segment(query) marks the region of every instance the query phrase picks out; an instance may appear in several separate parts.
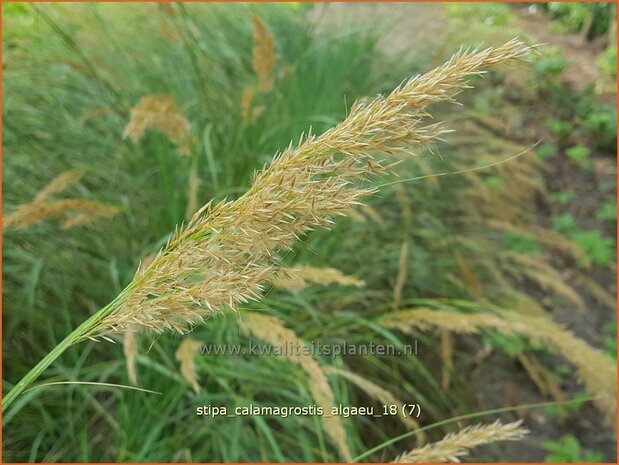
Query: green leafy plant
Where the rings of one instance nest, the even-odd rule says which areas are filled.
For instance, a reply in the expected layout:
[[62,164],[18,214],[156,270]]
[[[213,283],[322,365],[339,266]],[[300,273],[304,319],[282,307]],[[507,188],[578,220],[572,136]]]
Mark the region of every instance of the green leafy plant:
[[566,191],[557,192],[550,195],[550,200],[557,203],[561,205],[567,205],[576,195],[574,191],[570,190],[564,190]]
[[559,143],[564,144],[570,139],[574,127],[573,124],[567,121],[556,119],[547,119],[546,122],[546,126],[549,130],[557,139]]
[[607,106],[595,105],[583,117],[582,127],[590,137],[594,145],[599,149],[614,153],[616,150],[617,124],[617,117],[616,110]]
[[564,214],[557,216],[553,217],[552,221],[553,225],[553,229],[563,234],[570,235],[576,232],[578,228],[574,217],[569,214]]
[[552,50],[551,52],[547,52],[539,57],[538,57],[533,66],[535,78],[544,82],[549,82],[556,79],[567,69],[568,65],[566,61],[562,56],[560,52],[556,50]]
[[605,341],[605,352],[615,359],[617,356],[617,326],[616,322],[609,322],[604,325],[603,329],[605,334],[604,343]]
[[536,253],[542,251],[542,247],[534,240],[529,237],[513,233],[507,233],[503,235],[503,242],[507,248],[519,253]]
[[498,349],[510,356],[515,356],[529,350],[533,347],[532,343],[526,338],[520,335],[509,335],[497,333],[487,333],[482,338],[482,342],[488,345]]
[[557,441],[544,441],[543,448],[549,452],[546,456],[544,461],[547,463],[596,463],[604,461],[601,454],[592,452],[582,448],[577,439],[571,435],[567,435]]
[[558,148],[556,144],[550,143],[545,143],[540,146],[537,150],[537,154],[540,159],[545,160],[559,152],[558,151]]
[[486,176],[483,181],[485,185],[491,188],[495,189],[499,189],[503,187],[505,185],[502,179],[498,176]]
[[[592,262],[601,265],[608,265],[614,256],[614,242],[612,238],[603,237],[600,231],[594,230],[583,231],[578,229],[577,223],[574,217],[570,214],[563,214],[552,217],[553,229],[567,236],[575,242],[586,254]],[[604,212],[610,216],[610,211]],[[608,206],[607,210],[611,210]]]
[[600,68],[607,76],[615,78],[617,77],[617,46],[613,46],[606,49],[597,59],[597,63]]
[[607,265],[613,260],[615,253],[614,240],[603,236],[600,231],[594,230],[588,231],[576,231],[569,236],[582,248],[593,263],[601,265]]
[[596,214],[596,218],[600,221],[616,222],[617,218],[617,206],[615,201],[609,201],[602,204],[602,205]]
[[592,38],[603,34],[607,32],[610,26],[611,14],[611,7],[609,3],[578,2],[548,2],[545,6],[558,23],[568,31],[573,32],[579,32],[583,38]]
[[588,170],[590,166],[589,159],[591,152],[589,148],[583,145],[576,145],[566,150],[566,154],[571,160],[577,164],[583,169]]

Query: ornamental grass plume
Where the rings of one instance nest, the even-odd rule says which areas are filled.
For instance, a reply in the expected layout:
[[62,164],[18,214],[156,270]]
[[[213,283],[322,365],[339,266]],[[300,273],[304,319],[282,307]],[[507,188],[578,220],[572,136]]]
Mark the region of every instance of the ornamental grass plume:
[[[356,385],[370,397],[377,400],[383,405],[396,405],[398,408],[398,416],[401,422],[410,430],[416,430],[420,428],[419,423],[410,416],[403,414],[406,410],[403,402],[398,399],[389,391],[361,376],[350,371],[330,366],[326,366],[322,368],[327,374],[336,375],[346,379]],[[418,444],[421,445],[425,442],[425,432],[419,431],[416,435]]]
[[179,229],[144,272],[136,276],[128,288],[126,298],[96,326],[98,333],[122,330],[128,325],[135,324],[159,333],[171,329],[181,332],[228,307],[233,309],[250,300],[259,299],[264,282],[271,280],[277,272],[274,259],[278,252],[289,250],[302,235],[314,229],[331,227],[336,216],[344,216],[366,196],[377,189],[360,185],[363,180],[389,172],[389,163],[380,157],[398,151],[409,151],[411,145],[433,141],[446,131],[440,123],[424,125],[428,105],[452,100],[459,91],[466,87],[466,76],[483,74],[487,67],[525,57],[532,49],[519,40],[512,40],[501,47],[475,52],[459,52],[445,64],[426,74],[408,79],[387,96],[379,96],[370,102],[354,105],[348,117],[338,125],[319,136],[308,134],[297,147],[290,146],[275,157],[272,163],[254,176],[251,188],[237,200],[208,203],[197,212],[184,228]]
[[293,268],[283,268],[275,275],[271,282],[274,287],[280,289],[284,289],[294,293],[299,292],[306,288],[309,283],[324,285],[337,284],[343,286],[354,286],[360,288],[365,286],[365,282],[350,276],[345,275],[337,269],[331,268],[319,268],[307,266],[297,266]]
[[171,96],[163,94],[155,94],[143,97],[139,102],[131,111],[131,118],[123,133],[123,138],[129,138],[133,140],[140,140],[144,135],[147,129],[152,129],[166,134],[169,140],[179,147],[179,155],[189,155],[190,151],[189,145],[190,131],[191,126],[189,121],[178,109],[174,100]]
[[560,325],[547,317],[530,316],[504,310],[500,314],[480,313],[465,313],[425,308],[390,313],[380,318],[378,323],[385,328],[394,329],[413,334],[415,329],[423,331],[433,327],[461,334],[476,334],[487,328],[506,335],[523,334],[535,342],[545,344],[548,348],[561,355],[577,368],[579,377],[585,385],[589,393],[600,397],[594,400],[600,411],[605,414],[609,423],[613,423],[617,412],[616,388],[617,370],[615,361],[600,351],[593,348]]
[[261,92],[268,92],[273,87],[273,80],[272,76],[276,61],[276,56],[274,48],[274,40],[272,35],[265,24],[257,15],[252,16],[254,47],[252,53],[252,66],[257,78],[257,89]]
[[[335,405],[334,395],[323,368],[312,356],[301,351],[286,353],[286,358],[301,367],[309,377],[309,388],[313,399],[316,404],[324,409],[325,415],[321,415],[321,421],[326,432],[337,449],[339,454],[343,460],[349,462],[352,458],[345,431],[339,416],[329,414]],[[250,334],[279,348],[281,353],[285,353],[287,347],[304,347],[304,342],[293,331],[285,327],[282,321],[276,317],[253,312],[247,314],[241,322],[241,329],[246,334]]]
[[194,359],[201,346],[201,343],[188,337],[185,337],[179,346],[175,354],[176,359],[180,362],[181,369],[181,373],[185,379],[189,382],[195,392],[199,393],[201,389],[199,384],[199,380],[195,365]]
[[520,421],[502,425],[498,420],[491,424],[480,424],[466,428],[456,433],[450,433],[441,440],[410,451],[399,456],[393,463],[430,463],[459,462],[461,457],[468,454],[470,449],[482,445],[502,441],[522,439],[529,431],[522,428]]
[[[390,165],[385,158],[396,152],[409,153],[412,145],[432,142],[448,131],[439,123],[426,124],[429,104],[454,101],[455,96],[467,86],[466,77],[483,75],[489,67],[525,58],[533,49],[516,38],[500,47],[458,52],[448,62],[427,73],[405,81],[389,94],[355,103],[344,121],[320,135],[306,134],[296,147],[290,146],[274,158],[271,164],[255,175],[250,189],[237,200],[209,203],[197,211],[185,227],[179,228],[149,266],[136,275],[120,295],[79,327],[41,361],[4,399],[3,409],[70,345],[85,339],[115,331],[125,331],[131,324],[159,333],[171,329],[181,332],[226,308],[237,309],[241,304],[260,297],[264,283],[270,281],[277,272],[276,257],[280,252],[290,250],[300,237],[311,230],[330,227],[338,216],[346,216],[366,196],[375,192],[375,188],[363,186],[362,182],[389,171]],[[142,134],[146,127],[145,121],[138,122],[136,111],[134,123],[127,128],[126,134]]]
[[117,207],[94,200],[82,199],[66,199],[51,201],[51,197],[79,181],[84,173],[78,170],[70,170],[62,173],[54,178],[36,194],[31,202],[17,206],[15,211],[5,216],[2,223],[3,230],[19,230],[28,228],[42,222],[55,219],[62,220],[61,229],[67,229],[91,223],[96,219],[113,216],[120,211]]
[[55,194],[61,192],[70,186],[75,184],[84,176],[84,172],[80,170],[69,170],[63,172],[54,178],[43,188],[38,192],[33,200],[33,203],[37,203],[46,201]]

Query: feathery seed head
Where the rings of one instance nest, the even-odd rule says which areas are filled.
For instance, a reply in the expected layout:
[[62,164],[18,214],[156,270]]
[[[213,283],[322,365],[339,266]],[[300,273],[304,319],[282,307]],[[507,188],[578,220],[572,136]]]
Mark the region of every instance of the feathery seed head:
[[62,219],[61,228],[68,229],[90,223],[97,219],[112,216],[119,212],[118,208],[98,201],[82,199],[66,199],[55,201],[49,200],[53,195],[60,192],[78,181],[83,175],[83,171],[67,171],[57,176],[38,192],[32,202],[20,205],[10,214],[3,218],[2,226],[4,230],[13,230],[25,229],[41,222],[53,219]]
[[253,33],[254,45],[252,57],[252,66],[258,80],[257,87],[260,92],[268,92],[273,87],[273,80],[272,75],[276,60],[276,55],[274,49],[274,41],[273,37],[264,23],[259,17],[254,15],[252,18],[253,26]]
[[470,448],[499,441],[514,440],[520,440],[529,432],[522,428],[520,421],[507,424],[503,424],[498,421],[486,425],[480,424],[466,428],[456,433],[450,433],[441,440],[410,451],[396,458],[395,463],[426,463],[459,462],[459,458],[469,453]]
[[313,283],[323,285],[337,284],[345,286],[350,286],[363,287],[366,283],[351,276],[346,276],[338,270],[333,268],[318,268],[307,266],[298,266],[294,268],[284,268],[279,271],[271,281],[274,287],[288,290],[292,292],[298,292],[306,288],[309,283]]
[[190,384],[195,392],[198,393],[201,391],[198,380],[198,376],[195,367],[194,358],[201,345],[201,343],[186,336],[183,340],[177,350],[175,355],[181,366],[181,372],[183,376]]
[[455,55],[449,62],[430,72],[404,82],[387,96],[380,96],[362,105],[355,105],[345,121],[318,136],[308,133],[296,147],[290,146],[275,157],[271,164],[253,176],[252,186],[244,195],[231,202],[209,203],[197,212],[185,227],[179,230],[143,273],[138,274],[130,284],[123,302],[97,327],[98,332],[120,330],[130,324],[137,324],[159,332],[169,329],[180,331],[227,307],[234,309],[245,302],[259,298],[265,282],[272,280],[278,270],[273,259],[278,252],[289,250],[301,236],[312,230],[330,228],[337,217],[346,215],[375,189],[361,185],[367,180],[388,172],[390,167],[385,158],[396,151],[432,141],[445,131],[439,124],[424,125],[428,105],[451,100],[465,86],[466,76],[481,74],[489,66],[524,57],[531,49],[522,42],[513,40],[498,48]]
[[69,170],[60,174],[54,178],[43,188],[38,192],[33,200],[34,203],[42,202],[48,200],[51,196],[64,190],[68,187],[78,182],[84,174],[84,172],[80,170]]
[[[325,429],[343,460],[350,461],[352,457],[348,445],[345,431],[339,417],[330,413],[334,405],[334,396],[325,373],[322,368],[313,357],[302,352],[286,354],[288,359],[302,368],[308,375],[310,382],[309,388],[312,396],[317,405],[322,406],[326,414],[320,418]],[[245,315],[245,319],[241,323],[241,329],[246,334],[252,334],[256,337],[273,345],[283,350],[289,344],[305,345],[303,341],[291,330],[285,327],[282,321],[276,317],[252,312]]]
[[529,316],[513,312],[504,311],[499,315],[484,313],[465,313],[422,308],[391,313],[379,319],[379,324],[384,327],[411,333],[414,329],[423,330],[435,327],[458,333],[473,334],[485,329],[495,330],[503,334],[523,334],[538,343],[544,344],[563,356],[578,369],[578,374],[590,393],[601,396],[596,402],[602,412],[606,414],[609,421],[614,419],[617,411],[616,392],[617,367],[612,359],[589,345],[558,324],[546,317]]
[[138,140],[142,138],[147,129],[152,129],[165,133],[171,142],[178,146],[180,155],[189,155],[189,148],[190,124],[186,117],[179,111],[172,97],[164,94],[156,94],[143,97],[140,101],[131,111],[131,118],[123,133],[123,138],[129,138],[133,140]]

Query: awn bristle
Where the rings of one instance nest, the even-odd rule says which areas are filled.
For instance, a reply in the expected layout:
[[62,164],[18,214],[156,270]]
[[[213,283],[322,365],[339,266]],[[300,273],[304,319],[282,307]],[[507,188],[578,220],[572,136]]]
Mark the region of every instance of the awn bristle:
[[189,382],[195,392],[199,394],[200,390],[199,381],[195,366],[194,359],[201,346],[201,343],[186,336],[182,341],[175,354],[176,360],[180,362],[181,369],[181,373],[185,379]]
[[[326,415],[320,416],[325,430],[338,450],[342,459],[349,462],[352,457],[348,445],[345,431],[338,415],[329,415],[334,405],[334,396],[325,373],[316,360],[311,356],[305,354],[301,351],[289,354],[287,352],[286,358],[298,365],[306,372],[309,378],[309,387],[312,397],[318,406],[322,406]],[[256,337],[271,344],[276,347],[280,348],[283,354],[285,348],[292,344],[304,345],[303,341],[291,330],[285,327],[282,321],[276,317],[252,312],[244,315],[244,319],[241,320],[241,329],[246,334],[251,333]]]
[[453,101],[456,94],[467,86],[465,80],[467,76],[483,74],[487,67],[524,57],[531,49],[522,42],[513,40],[498,48],[454,55],[447,63],[426,74],[405,81],[390,94],[362,104],[356,103],[344,121],[319,136],[308,134],[296,147],[290,146],[275,157],[271,164],[253,176],[253,182],[248,192],[232,202],[209,203],[199,210],[184,228],[179,229],[144,272],[135,276],[118,305],[95,329],[94,334],[124,329],[129,324],[137,324],[158,332],[171,329],[181,332],[228,307],[235,309],[247,301],[259,299],[265,282],[270,281],[278,270],[273,258],[280,252],[290,250],[300,237],[314,229],[331,227],[336,217],[345,215],[367,195],[375,192],[376,188],[359,186],[359,182],[387,172],[389,168],[379,156],[410,149],[411,144],[431,142],[447,131],[439,124],[423,125],[423,118],[428,116],[427,105]]
[[84,172],[79,171],[67,171],[57,176],[38,192],[32,202],[17,206],[14,212],[3,218],[3,230],[13,230],[25,229],[39,223],[53,219],[62,219],[61,228],[68,229],[90,223],[97,219],[112,216],[119,212],[118,208],[98,201],[82,199],[66,199],[55,201],[48,200],[54,195],[79,181]]
[[260,18],[254,15],[252,18],[253,24],[253,32],[254,46],[252,56],[252,66],[258,80],[257,87],[260,92],[268,92],[273,87],[273,80],[272,75],[276,60],[276,55],[274,49],[274,42],[273,37],[264,23]]
[[189,155],[190,151],[189,146],[190,130],[191,126],[188,120],[178,109],[172,97],[164,94],[156,94],[143,97],[140,101],[131,111],[131,118],[124,131],[123,138],[129,138],[133,140],[138,140],[143,137],[147,129],[152,129],[165,133],[170,141],[179,147],[179,154],[184,155]]
[[492,329],[504,334],[520,333],[539,343],[543,343],[558,353],[562,355],[578,369],[580,378],[591,394],[601,396],[596,402],[601,411],[611,420],[615,418],[617,406],[616,401],[617,366],[608,356],[592,347],[555,322],[545,317],[536,317],[510,312],[501,312],[500,316],[486,313],[465,313],[423,308],[393,313],[379,319],[379,323],[384,327],[411,333],[415,329],[426,330],[432,327],[437,327],[458,333],[477,333],[483,329]]
[[482,445],[502,441],[520,440],[529,432],[522,428],[520,421],[506,424],[497,421],[491,424],[480,424],[466,428],[456,433],[450,433],[441,440],[410,451],[396,458],[395,463],[430,463],[459,462],[461,457],[468,454],[470,449]]
[[298,266],[294,268],[284,268],[279,271],[271,281],[271,283],[274,287],[287,290],[293,292],[299,292],[307,287],[308,283],[312,283],[322,285],[338,284],[344,286],[352,286],[361,287],[365,286],[365,282],[344,274],[338,270],[333,268],[318,268],[307,266]]

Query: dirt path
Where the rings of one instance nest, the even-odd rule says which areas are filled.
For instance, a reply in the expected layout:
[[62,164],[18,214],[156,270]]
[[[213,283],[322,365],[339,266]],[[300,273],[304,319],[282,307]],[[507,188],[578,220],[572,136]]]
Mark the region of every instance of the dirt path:
[[419,54],[420,50],[432,49],[440,43],[448,29],[447,19],[442,5],[434,3],[400,3],[396,4],[374,3],[324,3],[316,6],[312,13],[312,17],[316,22],[318,30],[327,29],[331,30],[348,26],[359,27],[378,26],[381,32],[379,43],[379,49],[390,55],[411,54]]
[[603,76],[596,62],[597,57],[605,50],[607,42],[605,37],[601,37],[593,41],[585,41],[578,34],[562,33],[556,32],[552,25],[549,17],[539,11],[531,10],[524,5],[513,5],[513,10],[518,18],[518,25],[538,43],[544,43],[550,46],[559,48],[569,65],[563,76],[566,83],[573,89],[581,89],[587,85],[594,84],[602,81]]

